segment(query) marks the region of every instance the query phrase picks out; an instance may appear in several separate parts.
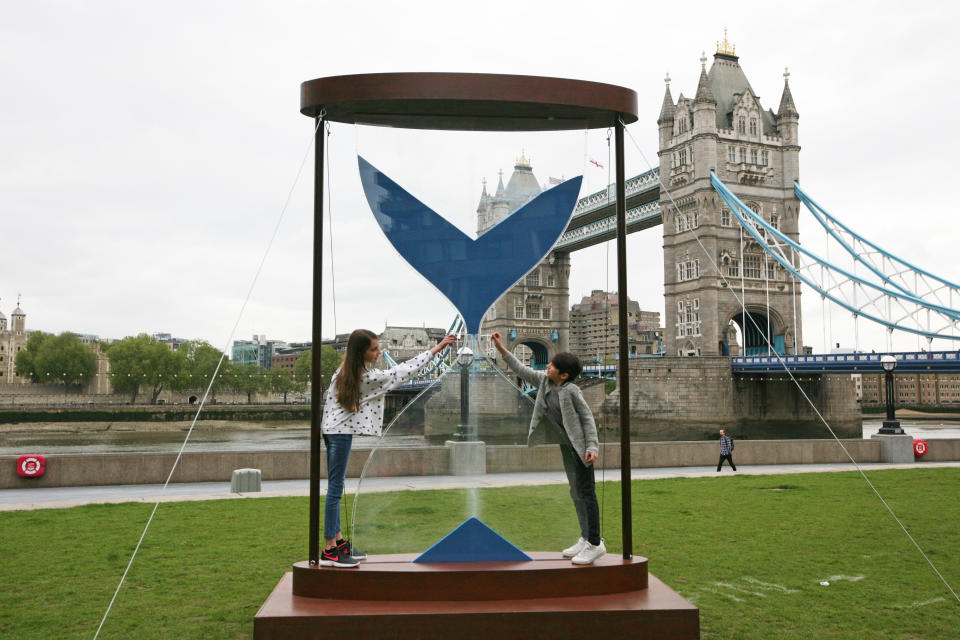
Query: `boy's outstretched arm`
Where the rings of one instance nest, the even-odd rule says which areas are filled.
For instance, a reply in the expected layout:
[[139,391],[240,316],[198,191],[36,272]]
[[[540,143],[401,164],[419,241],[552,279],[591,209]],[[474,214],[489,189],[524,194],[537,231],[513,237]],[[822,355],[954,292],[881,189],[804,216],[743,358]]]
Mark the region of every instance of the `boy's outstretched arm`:
[[502,335],[498,332],[494,332],[491,336],[491,340],[498,352],[502,355],[507,355],[507,349],[503,346],[502,341]]
[[538,387],[543,384],[544,374],[522,364],[503,346],[501,333],[496,332],[491,335],[491,340],[494,346],[501,355],[508,366],[522,379],[528,383]]

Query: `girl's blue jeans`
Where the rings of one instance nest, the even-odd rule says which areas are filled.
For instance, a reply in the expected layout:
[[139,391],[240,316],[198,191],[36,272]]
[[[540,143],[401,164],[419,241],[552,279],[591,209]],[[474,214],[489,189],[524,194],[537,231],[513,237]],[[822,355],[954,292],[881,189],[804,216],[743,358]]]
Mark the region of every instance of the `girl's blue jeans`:
[[330,539],[335,538],[337,533],[341,531],[340,506],[343,493],[346,470],[350,455],[352,443],[352,434],[322,434],[327,453],[327,490],[324,509],[324,539]]

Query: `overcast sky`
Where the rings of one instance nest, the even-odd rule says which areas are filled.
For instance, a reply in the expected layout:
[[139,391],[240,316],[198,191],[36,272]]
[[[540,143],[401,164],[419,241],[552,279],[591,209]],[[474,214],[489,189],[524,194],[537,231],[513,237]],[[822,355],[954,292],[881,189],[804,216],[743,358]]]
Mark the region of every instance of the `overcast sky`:
[[[310,339],[312,159],[297,182],[297,172],[312,140],[312,121],[299,113],[299,83],[319,76],[390,71],[457,71],[559,76],[618,84],[638,91],[640,120],[627,129],[627,176],[638,174],[657,161],[657,119],[669,71],[673,96],[695,94],[702,50],[711,58],[725,27],[763,108],[778,108],[785,66],[800,116],[801,180],[806,191],[854,229],[936,274],[958,281],[956,199],[952,191],[960,97],[955,84],[955,8],[946,2],[688,3],[678,5],[632,2],[368,2],[56,2],[3,0],[0,35],[0,310],[9,317],[21,292],[29,328],[55,332],[69,330],[114,338],[141,332],[167,332],[225,347],[278,219],[280,228],[234,337],[262,334],[289,341]],[[527,154],[540,181],[585,173],[584,193],[604,187],[608,172],[605,131],[544,136],[427,137],[412,144],[404,133],[336,125],[331,128],[331,201],[336,319],[328,249],[326,257],[324,334],[391,325],[447,326],[454,317],[453,307],[395,254],[375,225],[359,191],[355,155],[359,152],[470,234],[483,178],[494,188],[500,168],[506,180],[518,155]],[[629,236],[629,294],[645,309],[663,311],[662,239],[659,228]],[[595,288],[615,288],[616,276],[606,271],[606,246],[573,254],[571,303]],[[827,340],[818,299],[805,295],[805,343],[820,349]],[[831,341],[853,345],[853,325],[837,311],[832,320]],[[816,246],[811,219],[801,223],[802,242]],[[882,346],[861,326],[861,347]]]

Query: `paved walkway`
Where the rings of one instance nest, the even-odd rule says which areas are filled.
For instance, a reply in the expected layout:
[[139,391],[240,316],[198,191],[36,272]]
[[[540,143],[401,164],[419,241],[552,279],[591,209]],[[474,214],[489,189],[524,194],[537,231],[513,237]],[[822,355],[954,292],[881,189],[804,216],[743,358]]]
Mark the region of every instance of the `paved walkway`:
[[[165,492],[162,485],[124,485],[0,490],[0,511],[71,507],[94,503],[143,502],[147,503],[223,499],[247,499],[265,497],[308,496],[308,480],[262,481],[261,492],[238,494],[230,492],[231,482],[169,484]],[[417,476],[364,479],[362,492],[440,489],[471,487],[527,486],[549,484],[566,484],[564,472],[532,472],[528,473],[488,474],[481,476]],[[632,469],[632,479],[654,479],[678,477],[729,477],[735,475],[766,475],[852,471],[856,469],[852,464],[796,464],[780,465],[740,466],[735,473],[726,464],[718,475],[714,467],[680,467]],[[960,468],[960,462],[900,464],[878,463],[861,464],[860,468],[866,471],[893,469],[948,467]],[[597,480],[620,481],[619,469],[597,470]],[[358,483],[357,478],[347,478],[346,492],[355,492]]]

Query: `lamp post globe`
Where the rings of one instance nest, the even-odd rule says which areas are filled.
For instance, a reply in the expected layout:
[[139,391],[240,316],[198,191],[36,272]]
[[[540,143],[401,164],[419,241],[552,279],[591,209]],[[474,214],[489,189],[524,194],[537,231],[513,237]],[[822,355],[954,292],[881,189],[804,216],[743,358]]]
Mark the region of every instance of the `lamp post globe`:
[[905,433],[901,427],[899,422],[895,417],[895,383],[893,373],[897,365],[897,361],[894,356],[887,354],[882,356],[881,361],[881,366],[885,373],[885,383],[886,417],[878,433],[890,435],[902,435]]

